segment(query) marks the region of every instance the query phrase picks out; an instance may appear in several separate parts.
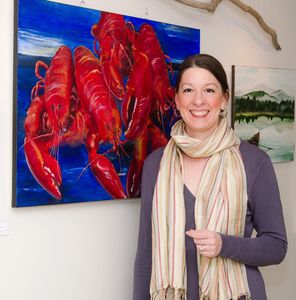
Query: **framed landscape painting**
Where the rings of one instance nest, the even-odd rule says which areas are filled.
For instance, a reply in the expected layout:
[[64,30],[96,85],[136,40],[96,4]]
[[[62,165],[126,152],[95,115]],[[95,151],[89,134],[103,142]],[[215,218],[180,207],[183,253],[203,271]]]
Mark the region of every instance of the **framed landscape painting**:
[[273,162],[293,161],[294,157],[294,148],[295,144],[294,125],[295,98],[296,92],[296,70],[242,66],[232,66],[232,126],[242,140],[246,140],[256,145],[268,154]]
[[88,8],[43,0],[17,0],[15,5],[14,116],[13,191],[13,206],[18,207],[140,197],[141,173],[144,159],[151,151],[166,144],[169,137],[170,128],[174,122],[174,84],[179,64],[187,56],[200,52],[200,30]]

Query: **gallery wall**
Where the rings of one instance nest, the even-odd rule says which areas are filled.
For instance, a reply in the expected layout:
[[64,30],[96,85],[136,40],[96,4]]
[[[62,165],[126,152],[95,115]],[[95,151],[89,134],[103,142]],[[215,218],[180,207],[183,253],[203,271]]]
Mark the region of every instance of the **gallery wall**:
[[[14,23],[13,16],[14,0],[5,0],[0,3],[1,72],[0,77],[1,102],[0,117],[0,179],[0,224],[8,224],[8,235],[0,235],[0,298],[4,300],[107,300],[131,299],[132,289],[133,264],[136,248],[140,203],[140,199],[117,200],[85,203],[19,208],[11,208],[12,192],[12,156],[13,76],[13,39]],[[172,0],[83,0],[57,1],[144,18],[201,29],[201,52],[209,53],[217,57],[225,67],[229,80],[231,76],[231,65],[250,65],[254,66],[296,69],[295,55],[296,51],[295,20],[296,2],[292,0],[245,0],[243,1],[258,10],[268,25],[276,30],[282,50],[277,52],[272,46],[270,36],[265,33],[253,17],[245,13],[228,1],[223,1],[214,14],[184,6]],[[267,288],[269,300],[290,299],[296,294],[295,280],[296,260],[296,223],[295,218],[296,208],[295,193],[296,179],[296,165],[294,161],[274,164],[280,188],[289,241],[288,255],[281,265],[262,268]]]

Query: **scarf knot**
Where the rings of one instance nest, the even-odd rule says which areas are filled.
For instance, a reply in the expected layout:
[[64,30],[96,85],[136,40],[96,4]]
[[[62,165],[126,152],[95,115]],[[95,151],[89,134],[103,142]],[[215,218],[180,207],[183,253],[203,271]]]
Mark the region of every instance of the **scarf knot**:
[[185,130],[184,120],[178,120],[172,128],[171,132],[171,136],[174,142],[179,149],[187,155],[194,158],[201,157],[208,157],[217,154],[225,149],[236,145],[238,147],[240,143],[240,140],[230,127],[228,126],[226,118],[222,118],[219,122],[219,125],[216,129],[213,134],[206,139],[202,140],[196,139],[188,136]]

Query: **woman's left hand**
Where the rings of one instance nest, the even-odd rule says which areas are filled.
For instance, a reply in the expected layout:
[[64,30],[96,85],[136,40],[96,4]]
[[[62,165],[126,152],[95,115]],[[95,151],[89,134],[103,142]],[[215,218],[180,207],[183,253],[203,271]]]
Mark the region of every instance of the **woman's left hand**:
[[197,250],[200,254],[209,257],[216,257],[220,253],[222,246],[222,239],[219,233],[213,231],[201,230],[194,230],[192,229],[188,231],[187,230],[186,235],[192,238],[193,238],[194,243],[196,244]]

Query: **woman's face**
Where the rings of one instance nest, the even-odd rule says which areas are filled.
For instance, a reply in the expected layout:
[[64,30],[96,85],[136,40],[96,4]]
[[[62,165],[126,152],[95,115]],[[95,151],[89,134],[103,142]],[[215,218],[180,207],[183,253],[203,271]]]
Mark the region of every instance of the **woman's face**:
[[205,69],[197,67],[192,67],[183,72],[178,91],[175,98],[176,105],[186,126],[186,131],[189,136],[200,139],[204,139],[213,133],[218,124],[220,111],[226,109],[228,98],[228,93],[223,93],[221,85],[214,75],[212,73]]

